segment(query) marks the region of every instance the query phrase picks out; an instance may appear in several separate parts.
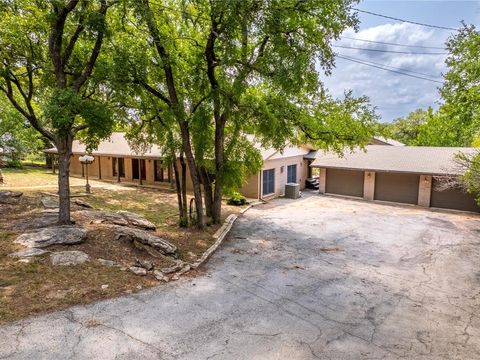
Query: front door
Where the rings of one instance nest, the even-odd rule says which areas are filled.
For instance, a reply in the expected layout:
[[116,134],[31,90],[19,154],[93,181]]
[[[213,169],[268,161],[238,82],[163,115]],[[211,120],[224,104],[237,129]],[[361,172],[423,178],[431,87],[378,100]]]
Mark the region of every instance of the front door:
[[144,180],[146,179],[146,168],[145,159],[132,159],[132,177],[135,181],[140,179],[139,174],[141,174],[141,179]]

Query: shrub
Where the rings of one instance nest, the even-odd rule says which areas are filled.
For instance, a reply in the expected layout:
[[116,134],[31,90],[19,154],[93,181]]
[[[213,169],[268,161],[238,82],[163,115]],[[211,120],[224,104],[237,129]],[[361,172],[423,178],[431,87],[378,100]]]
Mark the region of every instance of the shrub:
[[241,194],[237,192],[233,193],[232,193],[228,199],[227,202],[228,205],[234,205],[236,206],[245,205],[247,202],[246,198]]

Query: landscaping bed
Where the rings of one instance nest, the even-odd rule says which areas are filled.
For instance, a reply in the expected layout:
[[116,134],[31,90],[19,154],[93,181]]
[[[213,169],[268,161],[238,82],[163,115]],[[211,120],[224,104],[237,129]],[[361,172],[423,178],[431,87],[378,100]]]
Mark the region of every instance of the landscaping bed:
[[[209,226],[204,232],[194,228],[182,229],[177,226],[176,194],[168,191],[121,186],[116,185],[114,189],[96,188],[91,196],[81,196],[82,189],[73,189],[75,199],[80,199],[79,206],[72,201],[72,216],[78,227],[86,231],[86,240],[79,243],[67,245],[52,245],[41,249],[49,252],[38,256],[19,258],[8,255],[26,249],[22,245],[14,242],[20,235],[41,232],[43,222],[54,221],[56,215],[54,209],[45,209],[45,205],[56,201],[55,196],[48,196],[42,190],[26,191],[17,204],[0,204],[0,306],[0,323],[5,323],[34,314],[63,308],[76,304],[83,304],[98,300],[135,292],[173,280],[179,277],[173,272],[162,278],[155,275],[155,270],[174,266],[179,263],[183,265],[194,263],[215,241],[212,235],[218,230],[219,226]],[[86,218],[81,214],[117,214],[118,211],[127,211],[141,216],[155,225],[155,230],[138,229],[130,224],[124,227],[110,223]],[[155,252],[145,251],[145,246],[119,235],[123,230],[144,232],[156,238],[163,239],[177,248],[175,254],[162,255]],[[86,253],[89,260],[77,265],[52,266],[51,254],[65,251]],[[142,277],[129,269],[147,263],[153,267]],[[224,217],[239,212],[242,208],[225,205]],[[185,276],[195,276],[199,271],[191,269]],[[83,205],[90,205],[94,209],[86,209]],[[183,270],[188,270],[189,266],[183,266]]]

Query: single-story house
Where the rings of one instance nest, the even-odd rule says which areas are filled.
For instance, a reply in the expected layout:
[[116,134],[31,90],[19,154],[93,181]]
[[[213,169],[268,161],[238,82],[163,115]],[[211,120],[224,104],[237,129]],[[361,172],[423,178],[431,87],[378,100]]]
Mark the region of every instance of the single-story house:
[[[88,165],[88,175],[96,178],[129,182],[137,182],[141,184],[174,187],[174,175],[173,166],[166,166],[162,158],[162,153],[160,148],[154,145],[144,153],[138,153],[132,149],[122,132],[114,132],[108,140],[101,141],[97,149],[91,152],[95,159],[93,164]],[[274,149],[267,149],[252,140],[252,142],[260,151],[263,161],[263,167],[261,171],[251,176],[240,190],[243,195],[249,198],[264,199],[283,195],[286,182],[298,182],[303,190],[308,172],[308,160],[303,157],[311,152],[312,148],[308,146],[288,146],[280,152]],[[72,147],[72,157],[70,163],[70,173],[75,176],[84,176],[86,170],[84,165],[79,161],[79,157],[86,154],[86,146],[76,139]],[[187,188],[191,190],[192,186],[187,167]],[[54,154],[58,151],[54,148],[46,150],[47,153]]]
[[[470,148],[436,147],[418,147],[408,146],[390,139],[375,137],[365,149],[357,149],[340,156],[335,153],[319,151],[307,145],[298,146],[288,145],[281,151],[264,147],[250,139],[260,152],[263,160],[263,167],[258,173],[251,176],[239,191],[248,198],[265,199],[283,195],[286,183],[299,183],[302,190],[313,181],[319,193],[338,195],[374,200],[470,211],[480,211],[473,195],[466,193],[460,188],[443,189],[440,185],[442,177],[461,174],[455,162],[455,155],[460,152],[467,153],[475,153],[476,149]],[[154,145],[146,152],[141,154],[134,151],[124,137],[124,133],[116,132],[107,140],[101,142],[96,150],[91,153],[95,158],[94,164],[88,165],[89,175],[98,178],[152,185],[174,187],[174,172],[171,166],[166,166],[160,149]],[[85,145],[78,141],[74,141],[70,170],[72,175],[85,176],[85,169],[78,159],[86,153]],[[192,185],[187,167],[187,188],[192,190]],[[48,149],[46,153],[56,153],[56,149]]]
[[462,188],[446,188],[440,185],[444,177],[460,175],[461,171],[455,161],[455,155],[459,153],[473,154],[477,151],[473,148],[397,146],[368,145],[365,150],[358,149],[350,153],[346,152],[343,157],[333,153],[323,153],[317,152],[309,166],[319,169],[319,193],[334,194],[366,199],[419,205],[426,207],[432,207],[472,211],[480,211],[473,195],[466,193]]

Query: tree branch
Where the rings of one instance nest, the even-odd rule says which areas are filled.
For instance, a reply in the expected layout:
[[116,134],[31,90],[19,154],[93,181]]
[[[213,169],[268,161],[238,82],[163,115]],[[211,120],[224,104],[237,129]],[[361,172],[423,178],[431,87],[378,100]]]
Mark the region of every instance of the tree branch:
[[101,0],[101,6],[99,10],[99,14],[102,15],[102,28],[98,32],[96,40],[89,59],[85,65],[83,70],[81,74],[74,82],[73,87],[78,91],[80,88],[87,80],[91,74],[98,57],[103,43],[105,22],[105,17],[106,13],[108,6],[107,8],[106,0]]

